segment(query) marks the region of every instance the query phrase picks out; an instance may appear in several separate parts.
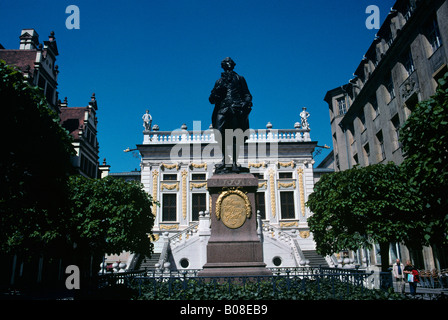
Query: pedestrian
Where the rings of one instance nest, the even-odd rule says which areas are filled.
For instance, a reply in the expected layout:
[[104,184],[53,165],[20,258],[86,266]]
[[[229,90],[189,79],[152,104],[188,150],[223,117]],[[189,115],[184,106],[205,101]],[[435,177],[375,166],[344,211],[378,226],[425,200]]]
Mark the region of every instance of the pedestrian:
[[400,261],[399,259],[396,259],[396,263],[393,266],[393,275],[395,279],[397,286],[397,288],[398,292],[403,293],[404,293],[405,289],[404,276],[404,266]]
[[406,267],[404,268],[404,272],[406,275],[406,279],[409,284],[410,288],[410,292],[412,296],[415,296],[417,292],[417,285],[419,282],[419,275],[418,271],[412,264],[410,260],[407,260]]

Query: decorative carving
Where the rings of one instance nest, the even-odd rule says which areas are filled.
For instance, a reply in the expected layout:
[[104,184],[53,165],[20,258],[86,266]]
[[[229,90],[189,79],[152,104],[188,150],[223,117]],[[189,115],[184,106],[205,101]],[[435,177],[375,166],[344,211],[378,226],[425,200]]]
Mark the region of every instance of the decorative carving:
[[275,217],[276,213],[275,194],[274,173],[275,174],[273,169],[272,168],[269,172],[270,178],[270,188],[271,204],[271,208],[272,216]]
[[190,165],[191,167],[196,168],[204,168],[206,171],[207,167],[207,162],[206,164],[205,162],[200,164],[190,163]]
[[280,222],[280,227],[298,227],[298,223],[297,221],[294,221],[290,222]]
[[181,174],[182,176],[182,212],[183,218],[185,221],[187,214],[187,179],[188,171],[186,170],[182,170]]
[[163,170],[164,168],[168,169],[172,169],[176,168],[176,170],[179,170],[179,165],[177,164],[169,164],[161,163],[160,166]]
[[251,204],[246,194],[240,190],[234,189],[236,190],[229,190],[221,193],[218,198],[216,204],[216,213],[217,219],[222,221],[226,226],[233,229],[241,227],[245,222],[247,218],[250,218],[251,214]]
[[302,168],[298,168],[300,169],[297,169],[298,175],[299,190],[301,207],[302,216],[304,217],[305,215],[305,197],[303,179],[303,174],[304,170]]
[[199,188],[206,187],[207,189],[207,182],[200,183],[196,183],[190,182],[190,190],[193,190],[193,188]]
[[248,165],[249,169],[251,167],[258,168],[262,167],[266,167],[266,163],[264,162],[260,163],[249,163]]
[[177,224],[175,225],[167,225],[161,224],[159,227],[160,230],[178,230],[179,226]]
[[281,162],[277,162],[278,167],[286,167],[291,166],[293,169],[295,165],[293,160],[289,161],[291,162],[285,162],[287,163]]
[[[152,174],[153,174],[153,199],[156,203],[157,199],[157,192],[158,188],[157,184],[158,176],[158,171],[156,170],[154,170]],[[157,206],[156,205],[153,211],[153,215],[156,216],[157,208]]]
[[296,185],[295,181],[293,181],[288,183],[284,182],[278,182],[278,187],[281,188],[279,187],[286,188],[293,187],[295,190],[296,186]]
[[161,191],[163,191],[163,189],[172,190],[177,189],[175,190],[179,191],[179,182],[177,182],[173,184],[162,183],[161,186]]
[[310,235],[310,231],[306,230],[307,231],[300,231],[299,233],[300,237],[305,239],[309,237]]
[[265,181],[263,182],[258,184],[258,188],[268,187],[267,186],[267,181]]

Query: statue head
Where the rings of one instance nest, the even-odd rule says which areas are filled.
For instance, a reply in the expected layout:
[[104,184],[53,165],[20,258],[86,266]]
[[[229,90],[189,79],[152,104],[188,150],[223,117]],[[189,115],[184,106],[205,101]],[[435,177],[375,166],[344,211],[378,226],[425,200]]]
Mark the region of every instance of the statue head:
[[235,68],[233,67],[237,64],[229,57],[227,57],[221,61],[221,66],[225,71],[232,70]]

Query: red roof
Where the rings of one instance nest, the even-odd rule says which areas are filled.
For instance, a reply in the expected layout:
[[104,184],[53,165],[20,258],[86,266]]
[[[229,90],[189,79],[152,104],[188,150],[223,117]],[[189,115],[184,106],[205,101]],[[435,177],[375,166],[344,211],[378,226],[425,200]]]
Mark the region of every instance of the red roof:
[[84,128],[84,115],[87,107],[60,107],[61,114],[60,115],[61,121],[61,125],[68,130],[74,139],[79,139],[79,128]]
[[34,63],[36,59],[37,50],[18,50],[0,49],[0,59],[5,61],[9,65],[14,65],[18,67],[23,72],[27,72],[27,65],[30,69],[31,76],[33,76],[34,70]]

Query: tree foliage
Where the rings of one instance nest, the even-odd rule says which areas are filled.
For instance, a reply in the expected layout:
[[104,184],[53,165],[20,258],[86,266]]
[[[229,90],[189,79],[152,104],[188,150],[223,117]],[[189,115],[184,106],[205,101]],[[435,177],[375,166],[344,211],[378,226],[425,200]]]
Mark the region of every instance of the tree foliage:
[[315,184],[314,191],[309,197],[307,205],[314,214],[307,220],[313,234],[317,249],[322,254],[330,254],[343,250],[355,250],[373,243],[388,244],[392,242],[404,241],[411,244],[414,239],[419,239],[419,227],[421,223],[418,214],[420,207],[419,197],[408,187],[407,179],[399,167],[392,163],[386,165],[380,164],[363,167],[358,167],[348,170],[325,175]]
[[126,251],[148,255],[152,253],[153,246],[148,237],[153,227],[154,217],[150,209],[153,204],[152,197],[144,191],[140,182],[132,181],[128,182],[121,179],[115,179],[111,176],[101,179],[88,179],[81,176],[70,176],[71,203],[70,234],[71,240],[81,252],[88,253],[93,255],[116,254]]
[[448,124],[448,72],[439,81],[439,85],[434,95],[429,99],[418,103],[400,131],[400,139],[403,151],[406,157],[402,165],[409,174],[411,186],[420,194],[424,202],[422,219],[426,221],[425,237],[430,243],[448,244]]
[[18,252],[22,250],[39,251],[46,247],[57,244],[63,236],[62,225],[54,222],[63,221],[63,209],[68,198],[67,193],[67,180],[72,168],[70,161],[70,155],[74,153],[71,136],[59,123],[58,115],[48,104],[40,88],[30,86],[24,79],[21,72],[7,65],[4,61],[0,61],[0,102],[2,106],[2,124],[0,128],[0,135],[2,139],[2,146],[0,150],[0,252]]

